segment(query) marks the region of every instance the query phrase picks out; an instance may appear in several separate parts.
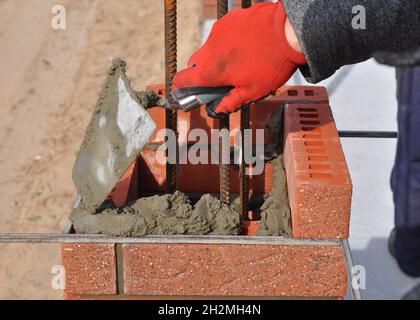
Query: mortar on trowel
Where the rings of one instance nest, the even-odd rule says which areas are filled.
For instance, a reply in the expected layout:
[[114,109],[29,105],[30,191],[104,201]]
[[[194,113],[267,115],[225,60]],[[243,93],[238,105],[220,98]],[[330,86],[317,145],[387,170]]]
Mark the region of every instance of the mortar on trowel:
[[[205,193],[194,206],[186,195],[178,191],[172,194],[140,198],[135,202],[119,208],[104,206],[106,199],[127,169],[136,159],[140,152],[154,132],[156,125],[146,110],[152,106],[172,108],[168,101],[152,91],[136,92],[131,88],[125,74],[126,63],[118,59],[113,62],[89,124],[73,170],[73,180],[81,199],[80,204],[71,214],[74,229],[79,233],[102,234],[121,236],[137,236],[150,234],[163,235],[179,234],[200,235],[210,234],[227,235],[241,235],[241,214],[232,207],[222,203],[217,198]],[[281,235],[290,231],[290,214],[287,199],[283,199],[286,187],[281,158],[274,163],[279,169],[279,192],[268,196],[263,205],[262,220],[259,235]]]
[[81,207],[87,210],[97,209],[104,201],[126,170],[135,159],[157,127],[145,109],[149,106],[158,104],[162,106],[167,105],[167,101],[152,92],[135,92],[131,87],[125,74],[126,63],[119,59],[115,59],[112,64],[87,129],[74,166],[72,175],[73,181],[81,198]]

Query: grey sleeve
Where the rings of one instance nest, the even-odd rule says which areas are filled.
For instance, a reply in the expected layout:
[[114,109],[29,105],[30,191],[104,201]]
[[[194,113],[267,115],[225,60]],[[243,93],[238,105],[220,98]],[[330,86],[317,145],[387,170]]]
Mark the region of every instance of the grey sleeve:
[[[379,51],[396,53],[420,47],[420,0],[282,0],[288,16],[297,35],[308,62],[308,65],[301,68],[302,73],[308,81],[314,83],[329,77],[342,66],[359,62],[369,59],[375,53]],[[352,23],[356,15],[352,11],[353,7],[362,5],[366,11],[366,29],[354,29]]]

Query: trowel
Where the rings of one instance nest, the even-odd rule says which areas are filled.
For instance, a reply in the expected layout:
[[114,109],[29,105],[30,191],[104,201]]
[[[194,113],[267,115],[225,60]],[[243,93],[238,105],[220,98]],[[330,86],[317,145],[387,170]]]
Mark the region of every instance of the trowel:
[[132,89],[125,74],[126,68],[126,62],[116,58],[112,63],[84,137],[73,168],[72,178],[81,199],[80,207],[95,212],[105,200],[125,172],[136,158],[157,127],[146,110],[149,106],[160,106],[166,108],[172,108],[167,100],[151,92],[137,92]]

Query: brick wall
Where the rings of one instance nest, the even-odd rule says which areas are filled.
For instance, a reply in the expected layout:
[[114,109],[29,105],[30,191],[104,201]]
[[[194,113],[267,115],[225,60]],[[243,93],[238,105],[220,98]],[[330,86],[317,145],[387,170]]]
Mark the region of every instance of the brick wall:
[[[325,89],[321,87],[284,87],[273,96],[250,107],[251,129],[265,129],[266,122],[277,108],[285,107],[285,149],[284,156],[292,215],[293,239],[276,239],[275,243],[264,238],[258,238],[252,243],[238,243],[242,237],[232,237],[219,242],[203,237],[191,243],[174,243],[176,238],[168,238],[164,241],[129,244],[67,244],[62,246],[62,260],[66,270],[66,299],[118,298],[135,299],[150,297],[231,297],[246,296],[342,298],[346,293],[346,281],[345,259],[339,240],[348,237],[352,186]],[[153,148],[141,153],[138,163],[129,169],[110,197],[116,202],[132,200],[138,190],[149,192],[164,190],[165,182],[165,167],[157,165]],[[218,166],[187,165],[181,166],[179,177],[181,191],[218,192]],[[213,120],[208,118],[202,108],[189,113],[179,112],[179,119],[192,128],[213,128]],[[251,179],[252,192],[263,193],[271,190],[272,170],[267,165],[264,175]],[[164,125],[164,111],[153,108],[150,113],[161,129]],[[233,191],[239,191],[238,172],[232,169]],[[231,115],[231,128],[239,127],[239,113]],[[255,232],[257,221],[249,225],[249,235]],[[164,143],[154,136],[149,143],[158,145]],[[162,91],[161,86],[154,86],[155,90]]]
[[150,297],[170,298],[187,297],[304,297],[340,298],[345,295],[347,278],[341,245],[300,245],[280,244],[276,245],[262,244],[180,244],[150,243],[142,244],[92,245],[88,244],[78,245],[67,244],[62,246],[62,257],[66,270],[66,299],[140,299]]

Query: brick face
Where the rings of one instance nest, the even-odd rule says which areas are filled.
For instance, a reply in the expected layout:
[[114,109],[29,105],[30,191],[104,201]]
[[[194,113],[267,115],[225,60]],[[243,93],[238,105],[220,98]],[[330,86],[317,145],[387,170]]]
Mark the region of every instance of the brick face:
[[[195,165],[188,163],[179,165],[178,180],[179,190],[186,193],[219,193],[219,175],[220,173],[218,164],[205,164]],[[166,183],[166,170],[165,166],[157,161],[156,151],[150,150],[143,150],[139,162],[139,180],[140,190],[147,193],[154,192],[164,192]],[[252,176],[250,176],[250,193],[261,194],[270,192],[272,188],[272,166],[269,162],[265,164],[264,174]],[[231,192],[235,193],[239,193],[239,167],[231,166]]]
[[111,199],[114,204],[119,207],[129,202],[137,199],[138,195],[138,166],[137,162],[133,162],[123,175],[120,180],[113,189],[111,193],[109,194],[108,199]]
[[[65,295],[66,299],[142,299],[142,297],[172,297],[176,298],[189,297],[262,297],[341,298],[345,296],[347,279],[343,253],[340,245],[264,245],[204,244],[144,244],[122,244],[122,255],[118,256],[121,276],[117,276],[115,249],[113,245],[102,244],[62,245],[62,262],[66,269],[66,285]],[[117,290],[117,278],[119,282],[120,291]]]
[[113,244],[62,244],[61,251],[61,255],[62,263],[65,268],[65,281],[66,279],[65,295],[70,298],[75,295],[113,295],[117,293],[116,264],[115,249]]
[[303,102],[308,103],[308,102],[328,104],[329,101],[328,94],[325,87],[317,86],[283,86],[276,91],[276,98],[286,103],[296,103]]
[[[180,190],[189,193],[219,193],[219,168],[217,164],[208,164],[192,165],[188,163],[179,165],[178,181]],[[163,143],[163,139],[159,138],[155,134],[148,143],[154,146],[154,150],[150,148],[142,151],[139,161],[139,184],[141,192],[164,192],[166,183],[166,166],[158,162],[155,149]],[[271,143],[266,124],[272,117],[274,112],[283,107],[284,102],[296,97],[287,98],[287,93],[279,92],[279,96],[273,96],[253,104],[250,108],[250,129],[252,129],[252,144],[256,145],[256,129],[264,130],[264,145]],[[211,129],[218,129],[218,121],[208,117],[203,106],[188,113],[178,111],[179,128],[182,133],[196,128],[205,129],[210,140],[211,134]],[[272,165],[266,162],[264,174],[250,177],[251,192],[258,194],[270,192],[272,187]],[[156,107],[149,110],[151,116],[156,123],[158,130],[165,127],[165,111]],[[231,166],[231,189],[233,193],[239,192],[239,170]],[[231,131],[240,129],[240,112],[235,112],[230,117],[230,127]],[[313,98],[325,99],[325,89],[314,89],[317,87],[310,87],[316,94]],[[179,144],[195,143],[195,140],[188,139],[184,133],[179,135]],[[162,85],[154,85],[147,88],[159,94],[164,94],[164,89]],[[304,95],[304,87],[296,87],[300,96]],[[210,153],[205,151],[206,157],[210,161]],[[231,145],[233,145],[234,138],[231,136]]]
[[124,245],[123,250],[125,294],[130,295],[161,296],[227,296],[238,297],[242,296],[253,297],[261,296],[274,297],[341,297],[345,296],[346,280],[345,266],[340,246],[294,246],[242,245],[176,244],[172,245],[158,244],[142,244],[140,245]]
[[[261,297],[298,297],[343,298],[346,292],[346,277],[345,260],[340,245],[281,245],[185,244],[160,244],[147,243],[118,245],[118,256],[114,244],[62,244],[62,262],[66,270],[66,299],[140,299],[145,296],[170,297]],[[285,105],[285,147],[284,156],[287,178],[289,198],[292,211],[293,238],[325,239],[348,238],[352,186],[325,89],[318,87],[285,87],[277,91],[277,95],[263,100],[253,105],[250,114],[252,129],[264,129],[273,112]],[[130,174],[124,177],[111,196],[114,201],[120,203],[133,198],[137,191],[148,192],[165,191],[165,166],[156,162],[154,147],[142,151],[136,167],[130,169],[133,174],[138,171],[138,179],[129,179]],[[218,165],[198,166],[187,164],[179,167],[179,190],[186,192],[218,192]],[[189,113],[179,112],[179,117],[189,129],[203,127],[209,130],[217,125],[205,115],[204,107]],[[252,177],[250,182],[252,193],[268,193],[272,187],[272,166],[266,163],[264,175]],[[160,128],[164,128],[164,111],[157,108],[150,110],[151,115]],[[232,192],[239,192],[238,170],[232,167]],[[231,129],[239,127],[239,112],[230,117]],[[246,224],[247,234],[254,234],[257,222]],[[149,142],[152,146],[163,142],[154,136]],[[152,86],[158,92],[163,90],[161,86]],[[135,189],[133,195],[125,194]],[[266,133],[265,144],[269,141]]]
[[293,236],[297,238],[338,238],[343,239],[348,238],[352,189],[352,184],[330,107],[326,104],[288,104],[285,110],[285,147],[284,158],[287,177],[289,198],[292,214],[292,222]]

